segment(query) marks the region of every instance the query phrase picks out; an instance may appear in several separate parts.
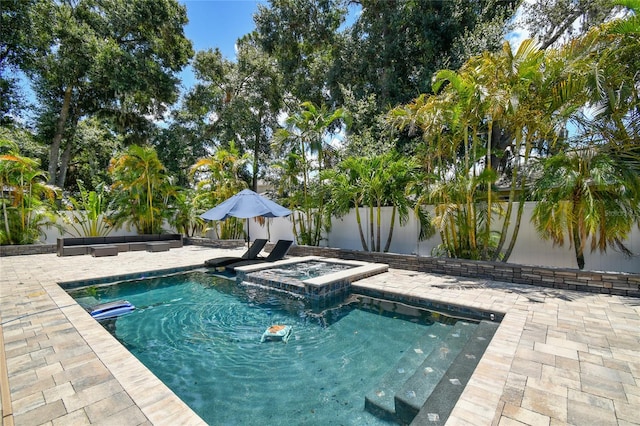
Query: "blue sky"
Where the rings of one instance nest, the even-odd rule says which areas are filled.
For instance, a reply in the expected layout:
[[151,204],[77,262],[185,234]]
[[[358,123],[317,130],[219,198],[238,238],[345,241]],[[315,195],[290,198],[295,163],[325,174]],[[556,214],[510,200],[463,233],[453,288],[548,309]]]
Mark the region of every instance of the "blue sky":
[[179,0],[182,4],[186,6],[189,22],[185,29],[185,35],[193,41],[195,51],[218,47],[226,58],[231,59],[235,57],[234,45],[237,39],[254,29],[253,13],[257,11],[257,5],[266,1],[246,0]]
[[[193,43],[194,51],[219,48],[225,58],[235,60],[235,43],[238,38],[254,30],[253,14],[257,11],[257,5],[267,1],[247,0],[180,0],[182,4],[186,6],[189,22],[185,29],[185,34]],[[184,88],[192,87],[194,80],[193,74],[190,67],[181,73]]]

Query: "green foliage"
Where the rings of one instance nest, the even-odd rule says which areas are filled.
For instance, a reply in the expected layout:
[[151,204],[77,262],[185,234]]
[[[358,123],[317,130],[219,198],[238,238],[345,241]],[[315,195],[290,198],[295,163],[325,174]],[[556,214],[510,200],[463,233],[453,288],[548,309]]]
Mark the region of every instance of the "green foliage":
[[627,35],[631,35],[640,33],[640,0],[617,0],[612,2],[615,5],[622,6],[629,9],[627,18],[621,19],[617,19],[610,25],[609,31],[615,34]]
[[347,157],[352,156],[374,156],[394,150],[398,141],[397,136],[393,134],[394,129],[386,123],[384,114],[378,114],[378,105],[375,94],[371,94],[364,98],[358,100],[352,90],[342,86],[341,88],[343,99],[344,118],[347,123],[347,131],[343,155]]
[[10,140],[2,138],[0,142],[0,200],[2,212],[2,227],[0,227],[0,244],[31,244],[38,240],[42,232],[42,227],[55,224],[55,217],[52,206],[56,194],[54,190],[45,184],[46,174],[40,170],[38,161],[21,155],[17,144]]
[[[113,179],[117,223],[128,220],[142,232],[157,232],[164,219],[191,236],[205,230],[197,215],[248,185],[255,189],[259,178],[277,181],[278,191],[293,211],[294,231],[299,244],[318,244],[331,222],[331,213],[340,214],[350,207],[368,205],[372,228],[360,231],[363,249],[388,251],[394,226],[383,245],[377,220],[381,206],[393,206],[402,224],[411,208],[422,221],[421,238],[431,231],[422,206],[436,202],[436,214],[432,220],[443,239],[442,251],[450,256],[507,260],[515,244],[524,205],[536,183],[537,159],[573,151],[606,155],[623,169],[640,175],[638,71],[638,0],[563,0],[527,2],[530,21],[542,45],[527,40],[514,52],[508,44],[497,45],[517,0],[406,0],[346,2],[342,0],[272,0],[255,15],[256,31],[239,39],[237,61],[225,60],[217,49],[198,53],[193,64],[198,80],[166,128],[158,129],[150,118],[160,118],[177,98],[177,74],[192,55],[190,43],[183,35],[187,9],[175,0],[28,0],[3,2],[0,30],[0,113],[4,124],[12,122],[21,95],[8,71],[24,70],[31,80],[40,106],[37,112],[37,139],[16,126],[2,129],[1,137],[18,143],[3,150],[3,185],[3,241],[33,241],[33,226],[20,227],[28,222],[45,223],[40,210],[42,178],[81,194],[77,202],[98,210],[100,185]],[[598,238],[598,245],[617,246],[625,227],[600,215],[600,227],[612,226],[613,240]],[[245,231],[240,220],[216,224],[218,234],[235,239]],[[639,198],[632,185],[618,195],[627,204]],[[112,161],[109,175],[103,172],[112,154],[132,143],[136,145]],[[44,175],[29,158],[40,158],[50,172]],[[176,192],[174,184],[193,184],[195,191]],[[350,27],[343,26],[348,9],[357,17]],[[278,116],[284,112],[288,118],[285,129],[278,130]],[[547,48],[562,39],[570,42],[558,49]],[[391,106],[408,102],[384,116],[380,115]],[[575,132],[567,136],[568,121]],[[12,188],[24,187],[28,196]],[[557,206],[569,205],[558,198]]]
[[[497,1],[493,0],[469,1],[414,0],[390,1],[367,0],[360,2],[363,11],[352,27],[348,30],[344,50],[339,56],[340,83],[352,88],[357,97],[361,98],[374,92],[381,110],[402,103],[408,102],[420,93],[429,93],[431,77],[436,70],[447,67],[457,69],[469,57],[457,47],[478,25],[495,21],[500,28],[511,16],[518,1]],[[492,34],[492,40],[484,44],[495,49],[496,37]],[[474,33],[479,40],[486,39],[486,34]],[[468,53],[477,54],[481,51],[472,51]]]
[[29,12],[36,0],[10,0],[1,2],[0,9],[0,124],[4,125],[14,122],[16,117],[21,111],[25,105],[25,101],[19,89],[19,80],[15,77],[15,73],[28,59],[33,52],[33,38],[31,32],[31,20]]
[[219,227],[215,229],[219,239],[238,239],[245,238],[245,232],[243,220],[238,218],[230,217],[224,221],[219,223]]
[[174,0],[82,0],[71,2],[51,0],[37,1],[30,11],[32,26],[32,39],[36,48],[29,61],[22,66],[31,79],[41,105],[41,121],[47,122],[52,132],[48,169],[50,182],[64,188],[68,164],[75,146],[73,138],[78,122],[87,115],[98,116],[109,123],[113,130],[121,134],[126,142],[141,142],[148,138],[152,126],[148,117],[160,117],[165,111],[165,106],[177,100],[178,82],[176,75],[187,63],[192,54],[191,43],[184,37],[183,28],[187,21],[186,8]]
[[281,109],[284,88],[273,59],[268,57],[256,44],[251,36],[246,36],[238,41],[238,55],[236,64],[224,58],[218,49],[197,52],[194,63],[194,69],[199,81],[186,96],[184,109],[180,111],[178,117],[182,124],[198,129],[197,141],[211,150],[219,147],[226,148],[232,140],[241,153],[250,153],[252,158],[251,165],[251,186],[255,191],[259,177],[263,175],[264,165],[270,153],[269,137],[278,126],[277,117]]
[[95,118],[88,118],[79,122],[72,138],[72,149],[67,170],[66,189],[72,192],[81,192],[81,185],[84,190],[101,192],[104,186],[108,186],[111,182],[108,170],[109,163],[114,153],[123,150],[123,139],[112,132],[105,123]]
[[600,148],[592,148],[566,153],[560,153],[544,161],[543,173],[536,185],[536,193],[538,200],[533,213],[533,222],[542,237],[562,246],[566,238],[574,248],[579,269],[583,269],[585,265],[584,252],[589,240],[591,252],[598,250],[604,253],[608,247],[612,247],[628,255],[632,255],[623,243],[630,233],[634,223],[640,223],[640,175],[625,166],[625,162],[611,156],[607,151]]
[[66,224],[70,226],[72,230],[71,234],[77,237],[85,237],[107,236],[113,229],[107,216],[108,210],[108,194],[103,186],[99,185],[96,191],[89,191],[84,188],[82,181],[78,181],[80,194],[78,198],[70,196],[69,201],[73,210],[70,217],[66,215],[62,216]]
[[[435,203],[435,208],[432,224],[440,235],[442,242],[434,251],[433,255],[444,255],[448,257],[481,260],[497,259],[501,257],[498,247],[500,233],[489,228],[489,204],[482,198],[486,196],[482,189],[487,182],[484,176],[476,177],[469,177],[458,175],[454,179],[446,181],[438,181],[430,187],[428,199]],[[501,204],[493,203],[491,207],[491,216],[501,217],[503,213]]]
[[161,233],[164,219],[168,219],[171,215],[171,202],[177,190],[171,183],[171,179],[165,172],[165,168],[159,160],[156,151],[151,147],[143,147],[134,145],[112,159],[109,169],[113,182],[112,188],[114,211],[111,217],[115,226],[125,223],[129,226],[133,225],[137,230],[139,234],[146,234]]
[[46,158],[47,147],[38,141],[30,129],[21,127],[16,125],[8,125],[0,127],[0,138],[6,140],[11,141],[16,144],[19,152],[24,156],[41,161],[44,158]]
[[[453,257],[492,260],[500,258],[506,261],[514,247],[521,219],[526,192],[527,173],[521,169],[530,166],[529,157],[536,141],[554,139],[554,131],[563,118],[553,104],[554,85],[559,79],[544,79],[544,70],[551,76],[555,70],[544,66],[544,54],[530,40],[522,43],[515,53],[506,42],[501,52],[484,54],[469,60],[458,72],[442,70],[435,74],[433,86],[438,93],[430,97],[421,96],[409,105],[391,110],[388,121],[404,130],[420,129],[425,143],[423,154],[425,169],[434,181],[429,182],[429,194],[421,201],[437,203],[433,224],[439,230],[443,243],[442,251]],[[495,151],[492,128],[497,123],[509,133],[507,146],[511,154],[509,195],[501,231],[497,234],[492,227],[492,218],[497,212],[500,219],[501,206],[494,205],[493,188],[498,176],[493,167]],[[516,216],[515,231],[507,238],[513,205],[520,200]]]
[[342,0],[270,0],[268,6],[260,4],[254,18],[256,25],[255,38],[265,52],[277,60],[277,65],[287,84],[287,90],[295,99],[306,99],[318,105],[325,100],[324,92],[337,56],[336,50],[340,44],[340,38],[337,32],[346,15],[346,9]]
[[[417,162],[404,158],[394,153],[389,153],[371,157],[348,157],[337,165],[335,169],[324,171],[320,177],[328,182],[329,198],[328,211],[339,218],[354,208],[362,247],[366,251],[389,252],[397,216],[401,225],[406,224],[412,208],[421,226],[420,239],[428,238],[433,232],[428,215],[415,202],[415,196],[422,180]],[[392,206],[391,224],[384,248],[381,244],[381,210],[383,206]],[[370,226],[369,230],[363,230],[360,212],[360,208],[367,206]]]
[[198,159],[207,155],[209,144],[203,135],[201,128],[193,126],[190,118],[186,116],[183,111],[177,111],[171,123],[166,128],[160,129],[159,133],[153,140],[153,145],[156,149],[160,160],[165,166],[169,174],[176,177],[175,184],[182,187],[189,187],[189,169]]
[[[561,151],[544,161],[541,177],[536,183],[535,194],[538,200],[534,212],[533,220],[540,235],[562,246],[567,239],[574,249],[578,266],[581,270],[585,265],[584,251],[589,245],[592,252],[596,250],[603,252],[610,247],[627,254],[631,254],[623,243],[634,224],[640,225],[640,114],[640,99],[636,82],[639,65],[637,52],[640,47],[637,13],[640,9],[640,3],[636,1],[613,2],[627,7],[636,12],[592,29],[586,34],[556,52],[563,64],[570,63],[573,77],[572,86],[577,87],[583,95],[579,100],[590,106],[590,116],[586,117],[578,108],[572,116],[578,125],[575,148]],[[563,90],[561,100],[567,99]]]
[[[531,40],[524,41],[515,52],[506,42],[501,52],[484,54],[470,59],[458,71],[444,70],[435,74],[433,87],[438,93],[432,96],[422,95],[406,106],[396,108],[387,115],[389,122],[404,131],[423,135],[424,143],[421,152],[425,169],[430,177],[425,183],[430,191],[421,201],[437,203],[433,223],[439,231],[443,242],[438,251],[449,256],[477,259],[508,260],[516,242],[524,205],[532,188],[540,201],[534,213],[541,234],[561,245],[564,232],[568,232],[575,246],[579,266],[584,267],[583,245],[587,237],[603,251],[609,245],[625,250],[622,242],[631,224],[637,220],[638,177],[638,123],[637,60],[638,37],[619,30],[620,22],[614,21],[591,31],[560,49],[543,51]],[[621,172],[618,181],[597,168],[605,163],[596,160],[605,154],[616,161]],[[574,145],[577,159],[585,154],[596,155],[577,164],[556,159]],[[508,187],[505,206],[495,200],[495,185],[507,183]],[[581,175],[591,171],[606,181],[606,190],[600,183],[596,192],[585,189],[585,182],[597,183],[596,176]],[[615,199],[620,205],[611,207],[615,220],[602,212],[604,203]],[[569,120],[578,125],[573,138],[567,138],[565,129]],[[541,173],[536,166],[538,159],[533,157],[534,152],[538,157],[551,156]],[[595,213],[584,207],[578,199],[587,196]],[[498,233],[492,221],[493,216],[502,222]],[[585,116],[583,109],[590,106],[590,117]],[[580,178],[572,179],[572,169]]]
[[174,213],[169,219],[169,223],[180,233],[186,236],[199,236],[204,234],[206,227],[205,221],[199,217],[200,212],[196,202],[196,192],[192,190],[184,189],[176,193],[175,198],[175,206]]
[[[192,200],[193,211],[199,214],[214,207],[247,187],[246,183],[242,178],[242,173],[250,156],[240,154],[234,143],[231,143],[229,149],[218,149],[213,156],[201,159],[192,166],[190,173],[196,190]],[[220,239],[236,239],[244,234],[241,220],[234,218],[229,218],[224,221],[219,221],[212,226]]]
[[569,39],[579,37],[587,33],[589,29],[601,24],[617,12],[615,3],[610,0],[581,0],[577,1],[569,0],[537,0],[524,3],[523,22],[531,37],[539,40],[541,49],[545,49],[559,42],[565,42]]
[[286,156],[286,161],[280,163],[278,167],[283,174],[279,182],[279,192],[286,195],[288,206],[299,211],[293,213],[294,231],[298,244],[319,245],[323,231],[330,228],[330,219],[325,210],[326,191],[323,179],[317,180],[317,175],[330,168],[335,160],[330,142],[337,131],[337,125],[344,116],[342,109],[331,111],[324,105],[318,107],[311,102],[304,102],[286,121],[286,127],[279,129],[275,136],[274,147],[278,149],[280,155]]

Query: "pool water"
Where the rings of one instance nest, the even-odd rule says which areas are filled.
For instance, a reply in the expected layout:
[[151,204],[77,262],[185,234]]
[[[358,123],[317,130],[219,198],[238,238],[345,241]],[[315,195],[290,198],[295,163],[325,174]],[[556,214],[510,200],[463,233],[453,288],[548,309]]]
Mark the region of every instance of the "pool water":
[[332,262],[313,260],[276,266],[261,272],[302,280],[304,280],[330,274],[354,268],[354,265]]
[[[137,307],[136,311],[104,324],[131,352],[210,425],[299,425],[380,425],[391,424],[364,411],[364,397],[412,346],[423,335],[444,336],[453,325],[432,321],[428,315],[420,319],[367,311],[349,305],[336,307],[319,314],[313,313],[301,299],[248,286],[198,272],[134,281],[71,292],[72,296],[84,307],[125,298]],[[262,334],[272,324],[292,325],[293,331],[288,342],[260,342]]]

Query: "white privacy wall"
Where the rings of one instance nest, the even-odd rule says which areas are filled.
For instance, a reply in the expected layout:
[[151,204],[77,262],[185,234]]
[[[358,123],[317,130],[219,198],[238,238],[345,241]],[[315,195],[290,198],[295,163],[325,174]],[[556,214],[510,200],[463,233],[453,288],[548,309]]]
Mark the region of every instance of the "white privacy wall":
[[[574,248],[569,246],[568,240],[563,247],[553,245],[552,241],[544,241],[538,235],[530,219],[535,203],[525,203],[521,224],[515,246],[508,263],[528,265],[577,269]],[[597,250],[592,254],[588,244],[585,253],[585,270],[640,273],[640,230],[635,226],[625,244],[635,255],[628,257],[610,248],[606,253],[601,253]],[[406,226],[400,226],[396,214],[396,225],[394,229],[390,252],[423,256],[431,256],[433,248],[442,243],[438,234],[425,241],[418,241],[419,225],[411,212]],[[349,214],[341,218],[333,218],[332,228],[325,241],[321,245],[330,247],[354,250],[362,250],[355,212],[353,209]],[[274,242],[280,239],[293,239],[291,218],[275,218],[269,220],[270,241]],[[388,235],[392,209],[385,206],[382,210],[381,246],[383,249]],[[251,225],[251,239],[268,237],[267,227],[262,227],[252,220]],[[368,210],[361,207],[360,212],[363,230],[368,244],[370,231]],[[518,205],[514,205],[509,233],[509,239],[513,228]],[[374,232],[376,232],[374,216]]]
[[[530,220],[535,203],[525,203],[522,221],[514,250],[509,259],[509,263],[528,265],[565,268],[577,268],[574,249],[566,243],[564,247],[554,246],[552,242],[541,240]],[[610,248],[605,254],[598,251],[591,253],[588,247],[585,253],[585,269],[596,271],[608,271],[640,273],[640,230],[635,226],[629,238],[624,244],[635,254],[630,258]],[[398,216],[394,229],[390,252],[423,256],[431,256],[433,248],[441,242],[438,234],[425,241],[418,241],[418,222],[411,212],[406,225],[400,227]],[[331,230],[321,245],[330,247],[354,250],[362,250],[354,209],[342,218],[334,218]],[[291,217],[268,219],[263,227],[255,219],[250,219],[250,239],[266,238],[273,242],[282,239],[294,240]],[[382,208],[381,246],[383,249],[388,236],[392,207]],[[368,245],[370,231],[368,209],[360,208],[363,229]],[[53,244],[61,234],[56,228],[46,229],[46,237],[41,241]],[[117,229],[109,235],[136,235],[135,230]],[[513,219],[510,226],[514,226],[517,205],[514,205]],[[167,227],[168,232],[174,232]]]

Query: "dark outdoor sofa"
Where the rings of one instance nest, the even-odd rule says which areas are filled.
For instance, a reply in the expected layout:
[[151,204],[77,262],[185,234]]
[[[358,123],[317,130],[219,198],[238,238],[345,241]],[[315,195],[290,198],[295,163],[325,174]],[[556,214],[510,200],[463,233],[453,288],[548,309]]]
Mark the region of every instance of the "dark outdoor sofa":
[[116,255],[120,252],[131,251],[166,251],[172,248],[179,248],[183,246],[183,239],[181,234],[146,234],[141,235],[101,237],[57,238],[57,256],[66,256],[90,254],[97,257],[101,256]]

